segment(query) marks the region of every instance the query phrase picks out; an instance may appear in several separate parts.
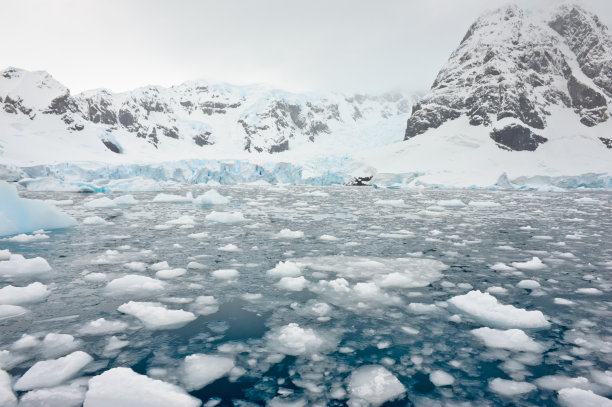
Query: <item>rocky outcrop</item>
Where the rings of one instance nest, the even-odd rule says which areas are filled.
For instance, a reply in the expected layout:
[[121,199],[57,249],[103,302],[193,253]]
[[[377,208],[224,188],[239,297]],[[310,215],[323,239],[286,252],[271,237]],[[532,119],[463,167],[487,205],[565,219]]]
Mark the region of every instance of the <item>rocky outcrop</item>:
[[[612,88],[612,47],[606,27],[593,15],[577,7],[563,6],[547,17],[531,15],[516,6],[509,6],[482,16],[471,26],[460,44],[436,78],[429,93],[416,104],[408,121],[404,139],[408,139],[425,133],[459,117],[466,116],[471,126],[483,126],[492,128],[490,136],[500,148],[518,151],[534,151],[544,140],[536,134],[547,127],[551,109],[555,107],[571,109],[582,124],[591,127],[608,120],[610,112],[609,99]],[[587,81],[578,78],[586,77],[593,80]]]

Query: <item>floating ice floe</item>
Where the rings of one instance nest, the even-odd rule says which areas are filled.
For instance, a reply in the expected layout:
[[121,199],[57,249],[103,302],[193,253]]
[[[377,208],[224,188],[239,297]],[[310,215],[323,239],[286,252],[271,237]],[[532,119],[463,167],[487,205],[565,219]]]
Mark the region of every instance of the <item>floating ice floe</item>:
[[295,239],[304,238],[304,232],[300,231],[293,231],[289,229],[283,229],[275,236],[281,239]]
[[189,395],[182,389],[175,385],[138,374],[129,368],[117,367],[92,378],[89,382],[89,388],[85,396],[84,407],[166,407],[170,406],[177,407],[197,407],[201,404],[199,400]]
[[110,335],[125,331],[129,326],[126,322],[118,321],[107,320],[104,318],[100,318],[90,322],[85,325],[78,330],[78,334],[85,336],[91,336]]
[[9,374],[4,370],[0,369],[0,406],[7,407],[17,407],[17,399],[12,389],[11,382],[11,378]]
[[302,276],[297,277],[282,277],[276,284],[279,288],[291,291],[302,291],[308,285],[308,281]]
[[160,193],[155,196],[152,201],[154,203],[189,203],[193,201],[193,197],[190,191],[184,196],[176,195],[164,193]]
[[532,290],[536,289],[540,287],[540,285],[537,281],[528,279],[526,280],[521,280],[516,286],[519,288]]
[[46,240],[50,237],[41,230],[35,231],[31,235],[27,234],[21,234],[4,239],[8,241],[20,243],[27,243],[37,241]]
[[176,278],[183,275],[187,272],[187,270],[183,268],[174,268],[176,269],[161,270],[156,272],[155,277],[159,279],[171,279]]
[[323,241],[337,241],[340,239],[336,237],[331,235],[324,234],[318,238]]
[[209,234],[208,232],[200,232],[196,233],[193,233],[188,235],[188,237],[196,239],[201,239],[206,238],[210,235]]
[[541,311],[530,311],[509,305],[500,304],[497,299],[488,293],[484,293],[478,290],[475,290],[463,295],[453,297],[447,301],[459,310],[485,325],[500,328],[547,328],[551,325]]
[[213,222],[222,223],[238,223],[246,221],[246,220],[241,212],[221,212],[213,211],[209,214],[205,216],[206,220]]
[[199,315],[208,315],[216,313],[219,309],[219,305],[217,300],[212,296],[198,296],[195,300],[190,306],[190,310]]
[[448,386],[452,385],[455,381],[454,377],[448,373],[442,370],[437,370],[430,373],[429,378],[434,385],[438,387]]
[[489,382],[489,389],[494,392],[502,396],[508,397],[512,397],[517,396],[531,392],[536,390],[536,386],[530,383],[503,379],[499,378],[496,378]]
[[406,388],[401,383],[392,373],[383,366],[373,365],[365,365],[352,372],[349,378],[348,391],[351,399],[348,405],[361,405],[365,402],[373,406],[378,406],[384,403],[398,398],[406,392]]
[[308,355],[320,353],[327,353],[333,351],[338,343],[337,339],[330,334],[324,334],[316,331],[310,328],[302,328],[296,323],[290,323],[290,324],[275,328],[266,334],[269,347],[273,351],[295,356],[306,354]]
[[21,338],[13,343],[10,350],[20,350],[31,349],[36,347],[40,345],[40,340],[36,337],[32,335],[23,334]]
[[540,270],[548,267],[537,257],[533,257],[532,260],[531,260],[524,262],[515,262],[511,263],[512,266],[520,270]]
[[86,225],[104,225],[108,223],[106,220],[98,216],[91,216],[83,219],[82,223]]
[[483,209],[486,208],[497,208],[501,207],[501,204],[491,201],[469,201],[468,206],[475,208]]
[[76,376],[81,372],[83,368],[93,361],[93,358],[87,353],[80,351],[76,351],[66,356],[56,359],[36,362],[14,385],[14,390],[23,391],[44,387],[50,387],[59,385]]
[[596,394],[589,390],[585,390],[577,388],[568,388],[562,389],[558,392],[558,398],[559,404],[563,407],[612,407],[612,400]]
[[167,221],[166,224],[173,225],[194,225],[195,223],[194,217],[189,215],[184,215],[180,217],[179,218]]
[[466,207],[465,203],[458,199],[451,199],[449,200],[441,200],[437,201],[437,205],[444,208],[457,208]]
[[241,250],[235,245],[230,243],[231,244],[228,244],[218,248],[217,250],[221,251],[230,252],[237,252]]
[[103,197],[101,198],[95,199],[84,203],[83,206],[87,208],[113,208],[117,207],[117,203],[107,197]]
[[194,204],[203,206],[212,205],[222,205],[230,203],[230,199],[220,194],[216,190],[212,189],[192,200]]
[[486,346],[492,348],[499,348],[513,351],[532,352],[538,353],[543,351],[544,347],[532,339],[523,331],[519,329],[511,329],[505,330],[493,329],[486,327],[471,330],[471,333],[483,341]]
[[579,294],[594,295],[602,295],[603,293],[602,291],[596,288],[592,287],[582,287],[584,288],[579,288],[574,291]]
[[228,357],[202,354],[193,354],[186,357],[183,363],[183,375],[181,380],[187,390],[191,391],[200,389],[220,378],[228,374],[235,366],[233,359]]
[[72,384],[34,390],[29,391],[20,398],[20,407],[37,407],[50,406],[73,407],[78,407],[82,406],[86,391],[86,387],[77,382]]
[[238,277],[239,273],[237,270],[233,269],[220,269],[212,272],[212,276],[217,279],[224,280],[229,280],[234,279]]
[[39,282],[34,282],[25,287],[17,287],[10,285],[4,287],[0,289],[0,304],[20,305],[43,302],[50,294],[47,286]]
[[133,195],[129,194],[127,195],[120,196],[118,197],[113,199],[113,203],[114,202],[118,205],[133,205],[138,204],[138,200],[135,199]]
[[106,357],[112,357],[109,355],[113,355],[125,347],[129,345],[129,341],[123,341],[116,337],[117,336],[113,336],[108,339],[108,340],[103,351],[103,355]]
[[25,314],[29,312],[26,308],[20,306],[14,305],[0,305],[0,320],[17,317]]
[[33,276],[43,274],[52,270],[51,268],[46,260],[41,257],[30,258],[28,259],[19,254],[9,254],[9,259],[0,262],[0,276],[7,277]]
[[379,206],[400,207],[404,207],[405,203],[403,199],[399,199],[395,200],[377,200],[373,203]]
[[130,296],[143,297],[163,291],[166,286],[164,282],[150,277],[138,275],[127,275],[113,280],[108,283],[106,287],[106,293],[113,296]]
[[171,268],[166,260],[161,262],[155,263],[149,266],[149,269],[153,271],[158,271]]
[[300,266],[296,263],[289,261],[284,262],[280,261],[274,268],[267,271],[268,275],[276,277],[296,277],[301,275],[301,271]]
[[70,227],[77,224],[76,220],[61,211],[55,206],[43,201],[27,199],[19,197],[16,187],[4,181],[0,181],[0,236],[6,236],[24,233],[29,233],[41,229],[54,229]]
[[40,349],[43,356],[50,358],[62,356],[75,350],[79,347],[80,344],[71,334],[48,333],[41,342],[41,347]]
[[160,330],[181,328],[197,318],[195,314],[182,310],[169,310],[163,305],[159,303],[147,302],[139,302],[131,301],[118,307],[119,312],[131,315],[137,318],[149,329],[156,329]]

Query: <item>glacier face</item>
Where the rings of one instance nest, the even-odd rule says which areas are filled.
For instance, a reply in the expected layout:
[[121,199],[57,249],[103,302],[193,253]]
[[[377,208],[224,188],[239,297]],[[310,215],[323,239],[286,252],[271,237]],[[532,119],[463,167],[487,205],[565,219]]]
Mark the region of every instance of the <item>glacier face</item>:
[[[405,140],[409,139],[462,116],[468,116],[470,125],[490,127],[490,138],[501,148],[517,151],[533,151],[548,140],[543,134],[551,119],[551,109],[560,108],[584,126],[592,127],[609,120],[612,86],[612,41],[605,27],[596,16],[576,6],[561,6],[547,16],[534,15],[512,5],[481,16],[471,27],[433,83],[430,93],[415,105],[406,129]],[[612,147],[606,134],[599,137],[605,146]]]

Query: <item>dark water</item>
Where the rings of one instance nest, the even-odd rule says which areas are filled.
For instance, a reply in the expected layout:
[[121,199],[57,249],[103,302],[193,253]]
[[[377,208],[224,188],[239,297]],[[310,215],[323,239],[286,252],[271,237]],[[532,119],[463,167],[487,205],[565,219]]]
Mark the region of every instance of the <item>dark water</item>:
[[[0,248],[29,257],[43,256],[54,269],[50,274],[22,279],[6,278],[0,283],[22,285],[38,280],[53,292],[44,303],[25,306],[31,311],[22,317],[0,321],[0,349],[7,349],[25,333],[41,338],[49,332],[71,334],[97,362],[85,375],[92,376],[119,365],[182,386],[181,364],[185,356],[196,353],[223,355],[233,359],[237,370],[191,393],[203,401],[218,400],[220,405],[264,405],[271,400],[342,406],[351,398],[348,385],[350,374],[362,365],[383,365],[407,388],[403,397],[387,402],[385,406],[459,403],[530,406],[557,405],[557,391],[536,379],[553,375],[588,379],[584,387],[604,396],[612,395],[610,364],[612,360],[612,238],[612,194],[605,192],[550,193],[442,190],[396,191],[365,188],[247,187],[218,187],[218,192],[231,198],[231,204],[213,207],[196,207],[191,204],[150,203],[156,193],[135,193],[138,205],[114,208],[86,209],[82,203],[98,196],[67,193],[24,193],[35,199],[74,199],[74,204],[61,208],[79,220],[96,214],[113,224],[80,226],[51,232],[47,240],[25,243],[0,241]],[[544,313],[551,327],[524,332],[543,347],[542,352],[526,352],[488,347],[471,332],[484,324],[450,307],[446,300],[473,290],[485,291],[491,287],[502,287],[506,293],[493,293],[501,303]],[[135,317],[118,312],[116,308],[130,300],[163,302],[168,308],[190,310],[194,297],[215,296],[219,311],[203,315],[177,330],[149,330]],[[110,295],[104,287],[111,280],[130,273],[154,277],[155,271],[131,271],[123,264],[140,261],[147,265],[166,260],[173,269],[195,261],[205,266],[168,281],[164,292],[140,296]],[[83,336],[77,331],[87,322],[101,318],[129,322],[129,329],[116,335],[130,344],[115,355],[105,356],[103,349],[110,335]],[[280,279],[266,272],[286,259],[300,264],[305,283],[302,291],[292,291],[277,284]],[[279,338],[283,328],[294,322],[304,331],[303,338],[314,335],[316,344],[289,351]],[[505,397],[488,386],[496,378],[537,384],[532,391]],[[377,275],[405,270],[426,280],[422,286],[381,284]],[[17,377],[42,356],[35,350],[10,352],[25,360],[4,368]],[[204,218],[212,211],[240,211],[248,221],[234,224],[212,223]],[[490,267],[498,263],[526,262],[537,256],[546,266],[539,270],[495,270]],[[498,207],[436,207],[439,200],[496,202]],[[154,227],[187,214],[194,218],[192,229],[174,225],[163,231]],[[440,369],[455,378],[452,385],[434,386],[429,374]],[[219,269],[238,269],[238,277],[230,281],[214,278],[211,273]],[[324,283],[344,277],[349,291],[335,291]],[[303,238],[281,239],[276,235],[285,228],[305,233]],[[351,260],[384,262],[382,268],[361,266],[351,270]],[[442,275],[437,277],[422,260],[440,261]],[[532,289],[517,288],[520,280],[536,280],[541,287]],[[401,207],[375,204],[379,200],[405,200]],[[104,273],[106,280],[90,281],[87,274]],[[409,307],[411,303],[431,305],[426,311]],[[581,288],[598,288],[594,295],[575,291]],[[229,244],[237,245],[238,251],[218,250]],[[572,305],[559,305],[554,298],[570,300]],[[188,237],[198,232],[208,232],[208,237]],[[312,191],[324,191],[328,196],[313,196]],[[166,192],[184,195],[186,190]],[[193,189],[196,196],[206,189]],[[319,239],[330,234],[335,240]]]

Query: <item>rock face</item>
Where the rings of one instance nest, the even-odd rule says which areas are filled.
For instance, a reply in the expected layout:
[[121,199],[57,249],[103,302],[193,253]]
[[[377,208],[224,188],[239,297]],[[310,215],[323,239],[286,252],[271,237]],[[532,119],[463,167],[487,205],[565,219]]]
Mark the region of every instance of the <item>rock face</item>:
[[188,144],[198,149],[224,142],[237,151],[277,153],[291,149],[293,145],[313,142],[321,137],[332,137],[331,133],[401,115],[409,115],[412,99],[401,94],[363,95],[347,95],[332,94],[319,96],[297,94],[256,86],[245,87],[209,84],[203,81],[193,81],[169,88],[150,86],[123,93],[114,94],[102,89],[71,95],[69,90],[45,72],[31,72],[9,67],[0,73],[0,120],[10,121],[13,115],[27,116],[33,123],[53,116],[62,122],[63,131],[75,133],[75,138],[84,130],[91,130],[98,134],[101,143],[114,153],[123,154],[122,141],[127,135],[163,150],[166,145]]
[[584,125],[592,127],[609,119],[612,94],[612,42],[606,28],[597,17],[576,6],[563,6],[546,16],[534,16],[515,6],[509,6],[482,16],[471,26],[463,39],[435,80],[429,93],[414,106],[406,127],[405,140],[427,132],[461,116],[467,116],[471,126],[485,126],[491,128],[490,136],[500,148],[519,151],[526,150],[532,151],[547,140],[538,134],[547,127],[552,109],[565,109]]

